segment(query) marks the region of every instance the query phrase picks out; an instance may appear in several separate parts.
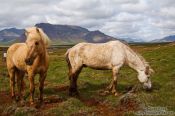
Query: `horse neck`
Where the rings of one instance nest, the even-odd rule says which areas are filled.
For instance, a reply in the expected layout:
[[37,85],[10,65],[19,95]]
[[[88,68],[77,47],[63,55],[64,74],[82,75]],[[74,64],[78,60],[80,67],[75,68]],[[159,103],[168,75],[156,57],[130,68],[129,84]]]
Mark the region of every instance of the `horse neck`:
[[47,51],[45,45],[43,45],[43,52],[38,56],[40,63],[44,63],[46,60]]
[[135,52],[131,51],[129,51],[127,55],[127,62],[129,66],[138,72],[142,70],[145,70],[145,65],[146,67],[145,61],[140,58]]

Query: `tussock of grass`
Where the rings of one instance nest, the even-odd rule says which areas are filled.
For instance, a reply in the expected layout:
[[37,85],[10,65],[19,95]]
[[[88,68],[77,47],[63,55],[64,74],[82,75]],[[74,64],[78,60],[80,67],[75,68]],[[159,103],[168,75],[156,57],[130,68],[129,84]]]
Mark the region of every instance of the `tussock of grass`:
[[67,101],[63,102],[60,104],[55,108],[49,110],[48,113],[50,113],[54,115],[63,116],[68,116],[72,114],[79,113],[88,112],[92,109],[90,107],[84,106],[84,104],[79,100],[75,98],[69,98]]

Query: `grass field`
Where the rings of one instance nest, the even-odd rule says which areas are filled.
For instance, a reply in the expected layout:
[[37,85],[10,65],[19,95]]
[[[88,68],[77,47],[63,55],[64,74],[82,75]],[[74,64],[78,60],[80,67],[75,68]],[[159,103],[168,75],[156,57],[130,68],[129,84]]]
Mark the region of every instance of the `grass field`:
[[[125,65],[120,71],[117,88],[120,94],[119,96],[110,95],[102,96],[99,91],[106,89],[104,88],[110,83],[112,74],[110,70],[99,71],[88,68],[84,68],[80,74],[78,81],[78,87],[80,94],[80,98],[68,97],[68,91],[69,81],[67,76],[68,70],[67,65],[64,58],[64,54],[68,48],[62,48],[54,49],[52,53],[50,53],[50,66],[48,71],[48,75],[45,82],[44,97],[44,103],[42,107],[38,109],[34,112],[30,112],[27,114],[38,115],[56,115],[60,116],[79,115],[111,115],[136,115],[138,108],[138,103],[143,104],[147,107],[152,107],[156,108],[161,107],[166,109],[163,110],[175,112],[175,44],[144,44],[140,45],[132,45],[131,47],[136,51],[142,55],[148,61],[155,72],[152,76],[153,89],[150,93],[142,89],[138,89],[133,95],[134,95],[135,102],[127,101],[122,103],[122,97],[128,92],[129,88],[139,84],[137,77],[137,73]],[[6,111],[9,110],[9,106],[12,106],[16,103],[12,103],[10,98],[9,81],[7,76],[7,72],[5,64],[1,57],[0,62],[0,114],[2,114]],[[15,110],[10,114],[19,115],[24,115],[26,111]],[[38,95],[38,77],[35,78],[36,89],[35,94],[36,99]],[[28,104],[29,92],[28,86],[27,84],[26,93],[26,104]],[[28,82],[27,77],[24,81]],[[1,51],[0,56],[3,56]]]

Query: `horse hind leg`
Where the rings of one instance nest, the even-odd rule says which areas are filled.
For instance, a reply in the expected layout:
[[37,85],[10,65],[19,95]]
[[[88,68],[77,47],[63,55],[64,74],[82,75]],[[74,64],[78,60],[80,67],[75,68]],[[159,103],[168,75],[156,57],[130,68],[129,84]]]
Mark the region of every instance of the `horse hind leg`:
[[78,68],[74,71],[69,73],[70,86],[69,89],[69,96],[74,96],[74,95],[78,96],[79,94],[78,90],[77,89],[77,79],[79,75],[80,71],[81,73],[82,67],[82,66]]
[[24,99],[24,82],[23,78],[24,76],[24,72],[17,70],[15,72],[16,79],[17,77],[17,81],[18,95],[18,101],[22,101],[23,103]]
[[10,82],[11,94],[12,99],[16,100],[15,89],[15,68],[12,68],[8,70],[10,78]]

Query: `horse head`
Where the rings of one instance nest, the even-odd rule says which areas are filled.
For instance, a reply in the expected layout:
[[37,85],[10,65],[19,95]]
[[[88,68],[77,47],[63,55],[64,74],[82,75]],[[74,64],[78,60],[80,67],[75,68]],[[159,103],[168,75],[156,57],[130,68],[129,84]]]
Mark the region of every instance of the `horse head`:
[[155,72],[153,71],[154,70],[150,68],[150,66],[146,66],[144,70],[139,70],[138,73],[139,71],[138,76],[138,78],[141,83],[143,83],[143,88],[147,90],[151,90],[152,86],[151,79],[150,77],[151,73]]
[[[46,40],[46,36],[48,38],[41,29],[36,27],[32,27],[25,30],[26,39],[27,51],[27,55],[25,61],[26,64],[28,65],[32,65],[36,57],[40,55],[44,52],[45,52],[46,44],[47,41]],[[50,39],[47,39],[48,40]]]

